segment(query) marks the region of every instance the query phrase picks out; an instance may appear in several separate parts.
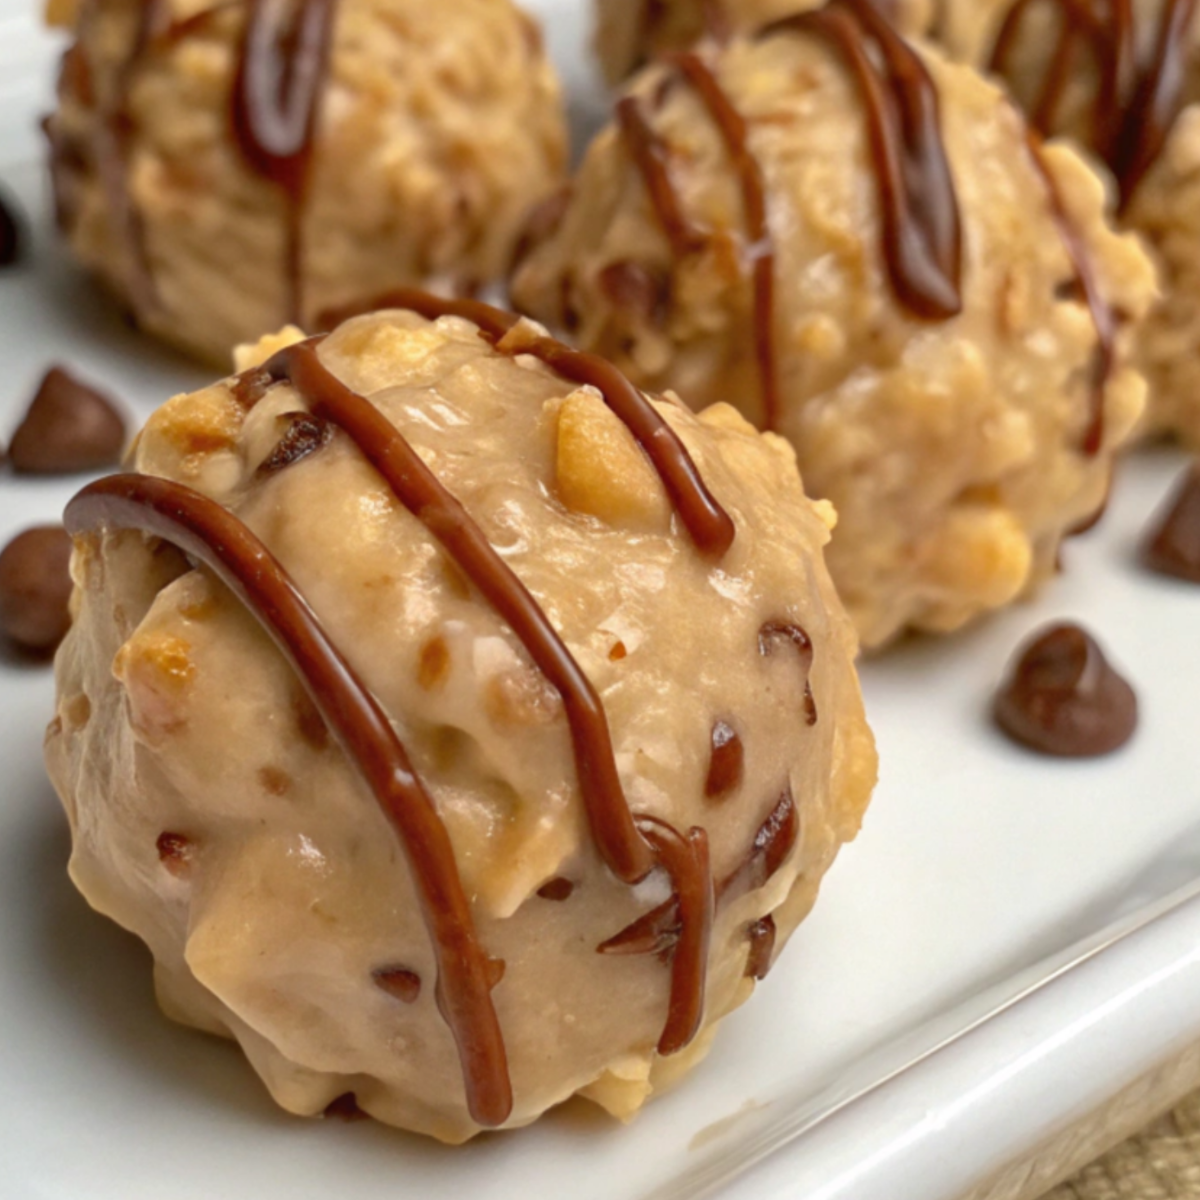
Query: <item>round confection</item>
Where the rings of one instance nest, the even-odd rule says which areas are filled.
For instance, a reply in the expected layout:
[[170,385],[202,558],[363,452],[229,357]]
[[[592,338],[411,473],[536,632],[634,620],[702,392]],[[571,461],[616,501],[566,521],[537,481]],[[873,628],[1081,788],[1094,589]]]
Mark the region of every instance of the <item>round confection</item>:
[[232,348],[290,321],[311,329],[322,312],[394,286],[414,284],[449,293],[469,292],[504,274],[530,208],[561,184],[566,140],[561,96],[534,22],[506,0],[304,0],[282,5],[261,0],[80,0],[76,12],[63,0],[54,16],[75,34],[60,71],[57,111],[47,122],[60,227],[77,259],[106,283],[140,326],[201,358],[225,367]]
[[672,388],[697,408],[724,399],[793,442],[808,493],[833,501],[840,519],[827,560],[865,646],[879,647],[907,628],[947,632],[1024,594],[1055,571],[1060,541],[1102,508],[1114,454],[1143,410],[1145,383],[1127,363],[1127,320],[1144,313],[1153,292],[1153,270],[1134,240],[1111,232],[1098,179],[1070,149],[1036,143],[1015,109],[979,74],[901,39],[865,0],[839,0],[750,37],[676,56],[641,73],[617,105],[617,120],[593,142],[561,221],[535,247],[515,276],[512,295],[525,312],[567,329],[584,348],[609,354],[645,388]]
[[1161,295],[1139,335],[1136,356],[1151,390],[1141,433],[1174,435],[1193,448],[1200,448],[1200,366],[1193,351],[1200,338],[1200,8],[1191,0],[1131,0],[1127,7],[1094,1],[1017,3],[1012,0],[938,0],[937,35],[955,57],[998,71],[1034,124],[1044,132],[1073,136],[1109,169],[1119,208],[1119,225],[1138,234],[1153,254],[1160,272]]
[[[705,35],[724,36],[733,31],[748,32],[789,15],[819,7],[822,0],[597,0],[595,45],[604,72],[610,83],[616,84],[658,55],[690,47]],[[874,0],[875,5],[905,32],[919,32],[929,27],[934,0]]]
[[417,293],[305,344],[286,334],[260,346],[239,376],[167,403],[137,441],[136,473],[93,483],[68,506],[78,616],[57,660],[58,707],[46,754],[75,836],[70,875],[90,902],[150,945],[161,1007],[177,1020],[236,1038],[278,1102],[293,1113],[316,1114],[347,1094],[379,1120],[458,1143],[485,1128],[521,1126],[577,1092],[624,1119],[701,1057],[719,1018],[746,999],[812,903],[838,848],[856,834],[876,773],[854,665],[855,637],[821,560],[832,513],[803,497],[791,449],[721,405],[696,416],[672,398],[649,400],[604,363],[547,339],[540,328],[471,302],[443,303]]

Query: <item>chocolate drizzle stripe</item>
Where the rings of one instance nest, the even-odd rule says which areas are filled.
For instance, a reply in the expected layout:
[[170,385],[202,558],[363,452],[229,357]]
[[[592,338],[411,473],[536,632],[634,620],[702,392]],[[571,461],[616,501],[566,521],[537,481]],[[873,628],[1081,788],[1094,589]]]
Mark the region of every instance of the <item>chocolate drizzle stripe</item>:
[[480,1126],[500,1126],[511,1113],[512,1095],[503,1038],[490,994],[491,965],[478,940],[447,831],[385,713],[342,655],[286,571],[243,523],[212,500],[182,485],[146,476],[118,475],[90,484],[69,503],[63,520],[74,536],[100,529],[135,529],[164,538],[206,565],[249,608],[297,672],[317,708],[363,776],[399,838],[408,859],[424,920],[433,940],[438,966],[437,1001],[455,1039],[462,1064],[469,1111]]
[[286,244],[285,275],[288,292],[289,321],[300,322],[303,303],[303,211],[313,155],[315,133],[328,67],[338,0],[296,0],[290,4],[275,0],[251,0],[236,67],[231,104],[232,125],[238,145],[250,169],[282,190],[286,205]]
[[[682,441],[649,400],[616,369],[600,357],[571,349],[555,339],[542,336],[513,348],[509,353],[534,355],[568,381],[597,388],[609,409],[626,425],[655,468],[682,523],[700,552],[720,558],[734,542],[736,528],[730,516],[711,494]],[[346,313],[330,314],[338,321],[359,312],[390,308],[408,309],[432,321],[444,316],[456,316],[475,323],[489,343],[496,347],[519,321],[513,315],[476,300],[439,298],[415,289],[396,289]]]
[[676,55],[672,60],[703,103],[719,132],[738,176],[743,204],[754,299],[754,335],[763,409],[763,425],[768,431],[777,429],[780,405],[775,327],[775,278],[776,256],[768,218],[766,188],[760,164],[750,149],[748,123],[733,104],[713,70],[694,52]]
[[[164,0],[138,0],[137,22],[128,52],[117,68],[111,96],[103,103],[92,101],[97,110],[91,146],[115,234],[126,248],[130,274],[129,285],[135,316],[157,307],[160,300],[146,243],[144,221],[130,191],[129,145],[136,128],[130,108],[130,92],[149,52],[166,50],[188,37],[205,31],[215,16],[235,8],[246,8],[247,16],[235,63],[229,113],[235,139],[250,170],[282,189],[286,205],[284,269],[289,320],[300,320],[303,295],[303,218],[320,103],[325,91],[338,0],[222,0],[211,7],[172,22]],[[72,210],[66,199],[71,149],[51,121],[48,130],[57,199],[64,217]],[[85,0],[76,44],[64,55],[61,87],[68,90],[72,60],[89,41],[88,24],[94,20],[99,0]],[[75,99],[86,106],[89,98],[78,94]]]
[[[944,320],[961,313],[963,242],[961,215],[941,132],[937,87],[921,59],[868,0],[832,0],[823,10],[787,16],[764,27],[759,38],[784,33],[811,33],[831,41],[858,80],[866,109],[873,162],[879,182],[883,251],[892,288],[898,300],[920,319]],[[768,220],[766,185],[761,166],[750,149],[748,127],[708,63],[696,52],[671,54],[668,59],[701,100],[719,132],[738,177],[745,215],[754,307],[754,335],[765,428],[777,427],[780,404],[775,322],[776,257]],[[658,220],[677,260],[703,249],[712,236],[691,222],[670,173],[670,148],[650,124],[637,97],[627,96],[617,104],[617,123],[632,160],[639,171]]]
[[704,248],[707,239],[705,233],[693,224],[684,211],[681,198],[671,177],[670,149],[644,115],[641,104],[636,97],[626,96],[616,106],[617,122],[630,155],[641,177],[654,211],[675,256],[681,259]]
[[1082,452],[1089,457],[1097,455],[1102,447],[1105,427],[1104,414],[1105,393],[1116,366],[1117,319],[1101,290],[1082,239],[1067,211],[1055,178],[1044,160],[1042,144],[1036,133],[1029,130],[1029,146],[1033,162],[1047,189],[1053,218],[1058,227],[1064,247],[1071,262],[1095,327],[1098,343],[1093,367],[1090,394],[1090,416],[1081,441]]
[[653,848],[656,856],[672,882],[679,928],[678,937],[671,955],[671,984],[668,1017],[657,1047],[659,1054],[666,1056],[676,1053],[689,1044],[700,1028],[703,1018],[705,982],[714,910],[714,893],[709,863],[708,839],[704,829],[693,827],[685,837],[664,822],[644,817],[638,819],[638,828]]
[[788,16],[763,28],[760,37],[788,31],[818,33],[839,49],[859,83],[867,113],[869,134],[879,183],[884,233],[884,251],[894,291],[900,300],[919,318],[945,320],[961,313],[962,241],[961,215],[941,133],[939,100],[936,85],[918,54],[867,0],[832,0],[821,10]]
[[277,381],[289,381],[320,419],[334,422],[346,432],[411,513],[420,520],[513,631],[540,670],[561,695],[571,733],[579,782],[593,837],[604,860],[619,878],[632,884],[645,876],[654,867],[654,855],[635,825],[622,788],[603,705],[587,677],[555,631],[546,614],[455,497],[440,483],[406,439],[374,405],[341,382],[320,360],[315,339],[283,349],[265,365],[264,371]]
[[1167,0],[1161,21],[1153,59],[1140,80],[1118,138],[1112,159],[1115,173],[1120,181],[1122,207],[1127,206],[1147,172],[1160,155],[1179,112],[1185,84],[1186,35],[1196,12],[1197,0]]
[[[1121,212],[1128,208],[1143,178],[1160,155],[1179,112],[1184,91],[1187,34],[1197,10],[1197,0],[1164,0],[1149,61],[1138,63],[1140,36],[1131,0],[1110,0],[1099,14],[1093,0],[1047,0],[1060,16],[1061,27],[1038,93],[1031,103],[1030,122],[1043,135],[1053,134],[1081,44],[1089,44],[1100,77],[1092,110],[1092,147],[1108,163],[1118,181]],[[991,70],[1004,76],[1013,65],[1025,19],[1038,0],[1018,0],[1009,10],[996,36],[989,65]]]
[[[795,848],[800,836],[800,820],[789,784],[758,829],[742,861],[715,885],[716,906],[726,905],[763,886],[774,876]],[[597,953],[623,955],[646,954],[671,954],[681,932],[681,916],[677,896],[672,896],[631,923],[597,947]]]

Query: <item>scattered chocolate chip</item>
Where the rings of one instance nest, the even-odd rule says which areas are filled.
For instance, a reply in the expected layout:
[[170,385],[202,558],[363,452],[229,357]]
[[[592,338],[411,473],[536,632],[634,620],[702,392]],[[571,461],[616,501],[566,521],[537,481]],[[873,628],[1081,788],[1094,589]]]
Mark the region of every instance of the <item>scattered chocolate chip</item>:
[[568,210],[572,196],[572,186],[568,182],[544,199],[534,204],[527,214],[517,239],[509,270],[515,271],[530,253],[557,232]]
[[292,781],[291,776],[279,767],[268,765],[259,769],[258,774],[259,781],[264,790],[272,795],[281,796],[287,793],[290,788]]
[[349,1122],[368,1119],[369,1115],[358,1106],[355,1094],[351,1092],[347,1092],[338,1096],[325,1107],[323,1114],[325,1118],[334,1118]]
[[108,398],[75,378],[61,368],[53,367],[47,372],[10,444],[9,457],[14,470],[21,473],[64,474],[103,468],[118,463],[126,441],[125,421]]
[[0,553],[0,633],[25,650],[46,653],[55,649],[70,627],[69,601],[72,589],[69,567],[72,539],[61,526],[40,526],[19,533]]
[[784,788],[776,804],[760,827],[744,860],[732,873],[718,882],[716,890],[719,899],[726,902],[762,887],[777,873],[797,843],[800,833],[800,821],[790,784]]
[[22,224],[17,216],[14,203],[0,194],[0,267],[6,267],[15,264],[21,256],[24,238]]
[[609,660],[615,662],[620,661],[626,658],[628,653],[627,649],[623,642],[617,641],[611,648],[608,655]]
[[306,691],[298,687],[292,697],[292,711],[295,718],[297,729],[303,741],[314,751],[321,752],[328,748],[330,741],[329,729],[320,713]]
[[622,260],[608,265],[598,275],[598,285],[605,297],[618,311],[635,319],[661,326],[669,306],[669,278],[637,262]]
[[597,947],[597,953],[608,955],[657,955],[663,963],[669,961],[674,952],[679,939],[681,929],[677,897],[672,896],[669,900],[644,914]]
[[740,735],[726,722],[718,719],[712,727],[710,739],[711,743],[710,765],[705,784],[705,795],[709,800],[724,798],[736,789],[742,781],[744,769],[744,750]]
[[1001,729],[1017,742],[1043,753],[1060,757],[1097,757],[1114,751],[1129,741],[1137,726],[1137,698],[1129,684],[1114,671],[1096,642],[1080,627],[1061,623],[1039,633],[1022,648],[995,701],[994,716]]
[[241,407],[247,410],[252,409],[273,385],[275,381],[270,374],[261,367],[254,367],[234,377],[229,386],[235,400]]
[[258,467],[257,474],[261,477],[277,472],[298,462],[326,446],[335,434],[333,425],[309,413],[298,412],[284,414],[282,418],[288,422],[287,430],[268,456]]
[[417,973],[403,967],[384,967],[372,971],[372,978],[379,988],[394,998],[406,1004],[412,1004],[418,999],[421,989],[421,979]]
[[747,932],[748,936],[749,950],[745,972],[746,976],[760,981],[765,979],[771,968],[776,938],[776,926],[772,916],[768,915],[750,925]]
[[1142,560],[1151,570],[1193,583],[1200,583],[1200,462],[1186,471],[1161,512],[1155,517],[1141,551]]
[[445,638],[440,635],[436,635],[424,643],[419,653],[418,666],[418,681],[422,689],[429,691],[441,686],[448,678],[450,667],[450,650]]
[[571,896],[575,888],[575,883],[563,877],[556,877],[545,884],[537,890],[537,895],[543,899],[555,902],[563,902]]
[[799,656],[804,676],[804,710],[806,723],[811,726],[816,724],[818,717],[811,686],[811,672],[814,656],[813,646],[805,630],[792,622],[772,621],[764,624],[760,629],[758,636],[759,653],[763,656],[770,656],[779,644],[791,644]]
[[171,832],[164,832],[157,838],[156,847],[160,863],[173,875],[180,878],[186,877],[191,868],[194,849],[193,841],[184,835]]

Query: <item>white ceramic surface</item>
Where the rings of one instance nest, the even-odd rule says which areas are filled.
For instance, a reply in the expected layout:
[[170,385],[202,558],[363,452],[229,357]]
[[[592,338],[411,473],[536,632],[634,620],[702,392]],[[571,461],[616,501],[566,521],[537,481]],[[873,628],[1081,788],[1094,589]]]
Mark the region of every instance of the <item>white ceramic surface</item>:
[[[1135,540],[1183,460],[1169,451],[1139,454],[1126,465],[1106,524],[1067,549],[1067,571],[1040,599],[949,642],[915,641],[863,671],[883,759],[883,778],[862,837],[835,866],[816,911],[752,1002],[727,1022],[710,1058],[685,1085],[623,1129],[582,1105],[569,1106],[530,1130],[448,1150],[368,1123],[302,1122],[276,1111],[233,1047],[168,1025],[153,1006],[147,956],[136,942],[89,912],[65,880],[66,829],[40,764],[41,733],[52,703],[49,672],[0,660],[0,1199],[5,1200],[299,1200],[336,1195],[372,1200],[402,1196],[669,1200],[717,1192],[732,1199],[951,1200],[1200,1035],[1200,900],[1144,922],[1200,874],[1200,590],[1145,576],[1134,563]],[[130,332],[52,246],[35,119],[47,101],[55,43],[37,30],[31,0],[0,0],[0,180],[37,220],[33,261],[0,277],[0,431],[7,434],[46,364],[61,359],[122,395],[136,418],[203,375]],[[1042,621],[1065,616],[1086,620],[1141,691],[1143,724],[1135,743],[1112,760],[1057,764],[1015,751],[990,729],[986,716],[992,688],[1016,642]],[[0,542],[29,522],[55,519],[79,481],[22,482],[0,474]],[[541,0],[555,52],[573,79],[583,81],[585,0]],[[935,1053],[927,1053],[1078,956],[1139,924],[1143,927]],[[582,127],[596,114],[594,88],[581,81],[572,107]]]

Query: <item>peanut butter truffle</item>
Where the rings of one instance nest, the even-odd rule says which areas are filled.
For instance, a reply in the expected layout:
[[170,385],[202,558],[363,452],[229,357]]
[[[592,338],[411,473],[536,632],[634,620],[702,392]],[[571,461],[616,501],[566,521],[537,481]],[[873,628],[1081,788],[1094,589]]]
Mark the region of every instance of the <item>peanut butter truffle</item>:
[[643,71],[617,105],[615,122],[593,142],[562,220],[527,257],[512,286],[517,305],[542,321],[568,329],[581,347],[609,355],[644,388],[672,388],[696,408],[726,399],[757,424],[792,441],[809,494],[832,500],[840,519],[829,553],[830,569],[866,647],[879,647],[907,628],[947,632],[1028,592],[1053,572],[1061,538],[1100,510],[1108,487],[1113,455],[1143,410],[1145,383],[1126,361],[1127,320],[1144,313],[1154,289],[1152,266],[1132,238],[1116,236],[1105,219],[1103,185],[1075,153],[1032,138],[1017,110],[980,74],[902,40],[866,0],[839,0],[745,38],[678,54]]
[[469,292],[504,273],[530,208],[561,184],[566,138],[561,96],[534,22],[506,0],[234,0],[52,0],[52,16],[75,34],[60,71],[58,111],[47,121],[60,226],[77,259],[106,283],[141,327],[204,359],[224,367],[233,348],[290,321],[309,329],[320,312],[395,286],[414,284],[448,293]]
[[1040,131],[1074,137],[1107,166],[1119,202],[1119,225],[1141,236],[1160,268],[1161,295],[1138,339],[1137,362],[1151,388],[1142,433],[1174,435],[1194,449],[1200,449],[1200,363],[1194,350],[1200,342],[1200,6],[1193,0],[1132,0],[1120,5],[1103,0],[1038,0],[938,0],[937,34],[954,56],[998,72]]
[[833,513],[805,499],[788,444],[756,432],[728,405],[695,416],[673,398],[648,399],[605,363],[549,340],[539,327],[472,302],[440,302],[418,292],[309,342],[288,331],[241,355],[242,374],[162,407],[139,437],[135,473],[93,483],[69,505],[77,620],[57,659],[58,711],[47,741],[48,764],[74,830],[71,876],[92,905],[144,939],[155,955],[157,995],[169,1016],[237,1039],[279,1104],[297,1114],[317,1114],[347,1094],[377,1119],[457,1143],[486,1128],[522,1126],[577,1092],[624,1119],[704,1055],[717,1021],[747,998],[809,908],[839,846],[856,835],[876,774],[854,666],[855,638],[821,560]]
[[[786,16],[820,7],[821,0],[597,0],[596,50],[606,77],[614,85],[661,53],[688,48],[705,35],[722,36],[734,31],[748,32]],[[872,0],[876,7],[905,32],[918,32],[928,27],[934,0]]]

